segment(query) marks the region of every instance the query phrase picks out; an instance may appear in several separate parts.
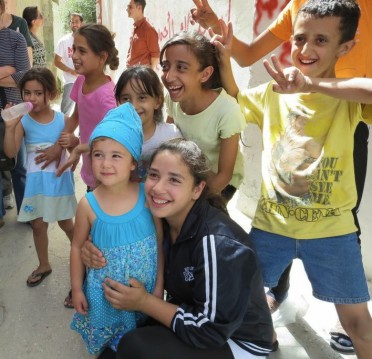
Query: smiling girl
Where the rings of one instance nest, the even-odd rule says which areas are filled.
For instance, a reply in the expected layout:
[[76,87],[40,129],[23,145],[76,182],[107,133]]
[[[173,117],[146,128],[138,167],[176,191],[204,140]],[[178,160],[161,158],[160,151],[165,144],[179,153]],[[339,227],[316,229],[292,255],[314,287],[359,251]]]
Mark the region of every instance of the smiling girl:
[[[27,171],[25,193],[18,218],[19,222],[31,222],[35,247],[39,261],[39,265],[27,279],[27,286],[34,287],[41,283],[52,271],[48,256],[48,223],[57,221],[71,242],[74,228],[73,219],[76,208],[76,201],[74,193],[74,183],[72,174],[69,169],[62,173],[61,177],[55,177],[56,163],[52,163],[42,170],[40,165],[35,164],[36,151],[40,148],[48,147],[58,139],[65,125],[64,113],[53,111],[50,106],[50,101],[56,97],[57,93],[56,81],[51,71],[46,68],[33,68],[25,74],[19,85],[23,100],[31,102],[33,106],[32,111],[21,118],[18,118],[5,122],[6,129],[4,143],[4,151],[9,157],[13,157],[18,151],[24,138],[27,151]],[[65,157],[63,153],[62,163]]]
[[[157,322],[134,330],[126,334],[120,341],[116,355],[108,349],[101,355],[100,359],[123,358],[161,359],[167,358],[190,359],[235,359],[239,358],[254,359],[265,358],[273,348],[273,326],[266,300],[260,270],[247,233],[227,216],[221,197],[210,193],[206,180],[209,169],[206,158],[195,143],[181,139],[175,139],[162,144],[152,157],[145,185],[145,190],[149,207],[154,217],[162,218],[164,229],[164,254],[165,260],[164,281],[167,294],[166,302],[148,292],[134,275],[127,286],[107,278],[104,285],[105,296],[114,308],[145,313]],[[102,254],[86,240],[83,255],[84,262],[95,268],[102,268]]]
[[[102,119],[108,111],[116,106],[114,91],[115,84],[110,77],[106,75],[104,71],[107,65],[113,70],[117,69],[119,64],[118,53],[112,36],[110,32],[105,26],[97,24],[87,24],[82,26],[76,31],[74,36],[73,55],[72,57],[76,73],[80,75],[76,80],[71,92],[71,99],[76,102],[75,109],[59,142],[64,147],[68,147],[72,145],[72,133],[79,125],[80,141],[83,145],[87,143],[90,135],[95,127]],[[81,171],[81,175],[89,190],[95,187],[95,183],[91,167],[90,159],[88,154],[83,154],[83,162]]]
[[173,122],[179,127],[184,138],[195,141],[207,157],[211,164],[211,169],[208,180],[211,190],[222,195],[226,201],[230,200],[242,181],[243,175],[243,162],[239,147],[239,136],[245,125],[243,115],[235,99],[228,95],[225,90],[221,88],[219,70],[215,48],[207,38],[197,33],[181,32],[166,42],[160,53],[160,61],[162,69],[162,81],[168,92],[166,103],[168,118],[167,122]]
[[[122,336],[142,322],[145,317],[141,314],[117,310],[104,298],[102,283],[107,276],[128,285],[130,275],[144,283],[147,291],[162,297],[162,269],[157,276],[157,267],[162,266],[162,260],[157,261],[157,239],[161,242],[161,229],[156,231],[152,216],[146,204],[144,184],[130,181],[131,173],[140,157],[143,139],[141,122],[132,105],[124,104],[109,112],[102,121],[94,130],[89,140],[91,151],[93,173],[99,184],[93,192],[89,192],[79,203],[76,218],[76,228],[71,249],[71,269],[72,299],[76,312],[70,327],[81,334],[91,354],[98,354],[107,346],[114,350]],[[84,286],[83,284],[85,268],[81,260],[80,251],[89,234],[92,238],[92,242],[102,250],[109,263],[105,268],[97,270],[88,269]]]
[[141,119],[144,138],[141,157],[138,163],[137,173],[131,178],[135,180],[144,180],[147,172],[148,163],[153,153],[159,146],[163,142],[175,138],[179,138],[183,136],[174,124],[165,123],[163,119],[163,108],[164,98],[163,87],[155,71],[147,66],[139,65],[130,67],[123,72],[118,81],[115,90],[115,96],[118,104],[129,102],[133,105]]

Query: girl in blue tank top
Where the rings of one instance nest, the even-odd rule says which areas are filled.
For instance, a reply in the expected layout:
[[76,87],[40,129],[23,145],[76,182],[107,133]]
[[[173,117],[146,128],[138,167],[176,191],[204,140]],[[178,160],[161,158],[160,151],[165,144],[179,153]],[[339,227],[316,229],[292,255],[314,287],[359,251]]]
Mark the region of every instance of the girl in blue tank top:
[[[128,103],[110,111],[94,130],[89,141],[94,176],[99,185],[79,202],[76,217],[76,227],[71,249],[71,271],[72,299],[76,311],[71,324],[71,328],[81,334],[91,354],[99,355],[107,346],[116,351],[116,346],[123,335],[144,321],[145,317],[139,313],[115,309],[105,298],[102,285],[107,277],[125,284],[129,283],[130,278],[134,278],[142,282],[148,291],[161,297],[163,296],[162,271],[157,269],[162,266],[162,260],[158,259],[158,244],[162,240],[161,230],[156,229],[152,215],[147,207],[143,184],[130,181],[131,172],[136,169],[136,163],[140,158],[143,139],[141,121],[132,105]],[[84,277],[85,269],[80,256],[81,247],[90,234],[93,243],[101,249],[107,261],[107,266],[102,269],[87,269],[85,282]]]

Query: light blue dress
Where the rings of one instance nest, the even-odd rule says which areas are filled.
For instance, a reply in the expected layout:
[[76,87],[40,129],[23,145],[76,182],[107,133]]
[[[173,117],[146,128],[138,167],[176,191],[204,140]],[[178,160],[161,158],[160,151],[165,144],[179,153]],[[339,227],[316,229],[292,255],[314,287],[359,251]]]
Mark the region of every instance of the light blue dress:
[[[19,222],[27,222],[38,218],[42,218],[44,222],[52,222],[69,219],[75,216],[77,201],[76,203],[73,173],[68,169],[62,173],[61,177],[56,177],[56,162],[54,161],[48,165],[45,169],[40,169],[45,163],[35,164],[36,151],[53,145],[58,139],[65,126],[64,118],[64,114],[60,112],[54,112],[54,116],[53,120],[45,124],[37,122],[28,114],[22,117],[21,121],[25,134],[24,139],[27,151],[27,171],[24,198],[23,199],[18,218]],[[67,159],[65,149],[62,153],[61,164]]]
[[85,316],[78,313],[74,314],[70,328],[80,333],[87,346],[88,350],[91,354],[99,354],[105,347],[109,347],[116,351],[117,345],[124,334],[135,328],[144,321],[145,317],[142,313],[114,309],[104,296],[102,285],[106,277],[127,285],[129,278],[135,278],[144,284],[148,292],[152,292],[155,286],[157,267],[157,243],[155,226],[149,209],[145,207],[144,183],[141,183],[138,199],[134,208],[127,213],[119,216],[111,216],[103,212],[96,199],[93,192],[86,193],[86,197],[96,216],[91,232],[92,241],[102,252],[107,262],[106,266],[101,269],[88,269],[84,287],[84,291],[88,304],[88,314]]

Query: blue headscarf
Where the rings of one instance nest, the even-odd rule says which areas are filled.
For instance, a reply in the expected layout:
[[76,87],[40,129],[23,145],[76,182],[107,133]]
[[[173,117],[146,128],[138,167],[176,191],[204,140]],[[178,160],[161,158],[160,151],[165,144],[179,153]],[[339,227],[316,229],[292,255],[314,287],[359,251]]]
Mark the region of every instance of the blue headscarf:
[[93,140],[99,137],[105,137],[113,139],[123,145],[131,154],[136,161],[139,161],[141,154],[143,142],[143,133],[141,120],[134,108],[130,103],[125,103],[113,109],[108,112],[100,123],[94,129],[89,139],[89,146],[91,147]]

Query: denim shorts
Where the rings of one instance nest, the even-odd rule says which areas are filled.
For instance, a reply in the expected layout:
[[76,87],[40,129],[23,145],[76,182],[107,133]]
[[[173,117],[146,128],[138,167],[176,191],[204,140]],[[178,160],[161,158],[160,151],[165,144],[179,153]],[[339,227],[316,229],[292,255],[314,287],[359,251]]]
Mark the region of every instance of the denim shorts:
[[324,301],[336,304],[354,304],[367,302],[370,298],[362,262],[361,250],[358,242],[356,233],[333,237],[299,240],[260,230],[256,228],[252,228],[250,235],[254,244],[261,267],[265,286],[271,288],[277,286],[280,276],[293,259],[297,258],[302,260],[307,275],[312,287],[314,297]]

